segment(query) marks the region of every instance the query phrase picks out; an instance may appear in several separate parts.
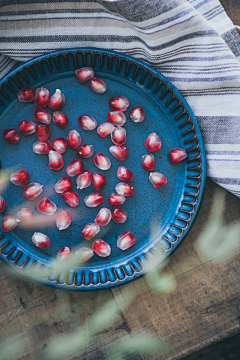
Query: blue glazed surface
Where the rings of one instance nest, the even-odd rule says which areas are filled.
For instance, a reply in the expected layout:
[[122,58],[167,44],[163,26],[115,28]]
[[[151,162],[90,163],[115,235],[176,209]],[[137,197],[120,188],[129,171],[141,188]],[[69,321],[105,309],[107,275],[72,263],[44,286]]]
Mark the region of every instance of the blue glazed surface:
[[[46,196],[53,200],[59,208],[67,208],[72,214],[73,222],[67,230],[59,231],[55,225],[41,227],[33,229],[19,226],[0,240],[2,248],[1,258],[12,266],[17,265],[17,269],[27,276],[29,276],[21,265],[29,255],[27,267],[37,260],[37,266],[44,264],[48,267],[52,259],[63,246],[67,245],[74,249],[79,246],[91,246],[92,241],[82,239],[80,233],[84,225],[93,221],[101,207],[113,208],[107,202],[109,194],[115,191],[115,186],[120,180],[116,177],[117,167],[124,165],[134,173],[134,178],[131,184],[135,186],[135,196],[127,198],[122,207],[128,214],[128,220],[123,224],[116,224],[111,221],[95,238],[101,238],[111,245],[112,253],[108,258],[101,258],[96,255],[81,268],[73,269],[65,283],[55,272],[48,279],[44,280],[45,284],[62,288],[84,291],[116,286],[129,281],[142,275],[144,271],[143,256],[157,241],[168,255],[173,252],[186,235],[195,219],[201,203],[205,184],[206,170],[205,152],[202,137],[194,115],[184,99],[169,81],[156,71],[135,59],[109,51],[93,49],[73,49],[45,55],[23,65],[2,80],[1,84],[6,83],[9,77],[20,79],[26,85],[21,77],[21,70],[30,79],[30,83],[34,88],[47,87],[52,95],[57,87],[66,95],[66,103],[62,110],[69,118],[69,124],[62,130],[51,121],[51,132],[50,141],[57,136],[67,137],[70,130],[75,129],[79,131],[83,142],[90,142],[94,147],[96,153],[101,151],[110,158],[112,165],[108,171],[101,171],[93,164],[93,157],[83,160],[86,169],[101,173],[107,177],[107,185],[101,190],[105,198],[105,202],[96,208],[87,208],[83,201],[84,197],[95,190],[92,185],[88,189],[76,190],[76,177],[72,178],[74,185],[74,190],[78,192],[80,199],[80,206],[71,208],[63,202],[61,195],[54,192],[53,186],[61,177],[66,176],[65,168],[76,157],[74,150],[68,148],[63,155],[65,166],[59,171],[51,171],[48,166],[48,156],[35,154],[32,150],[32,145],[37,139],[36,135],[22,136],[18,145],[8,144],[0,138],[1,162],[2,168],[27,169],[30,175],[30,182],[38,182],[44,185],[44,192],[34,201],[27,202],[22,194],[23,188],[10,184],[3,194],[6,201],[6,209],[2,216],[14,215],[23,207],[30,207],[35,213],[38,200]],[[85,131],[80,128],[77,121],[80,115],[88,114],[94,117],[99,125],[107,120],[108,103],[109,97],[123,95],[129,99],[130,105],[126,113],[127,121],[124,126],[127,132],[127,146],[129,150],[129,157],[122,163],[113,158],[108,149],[112,144],[110,136],[102,139],[95,131]],[[35,107],[33,103],[20,103],[12,92],[3,85],[4,91],[9,95],[10,99],[3,98],[4,105],[0,107],[0,132],[9,127],[16,127],[23,118],[34,121],[33,114]],[[149,173],[141,167],[141,156],[148,153],[144,146],[144,141],[151,132],[156,132],[162,140],[162,148],[154,154],[156,163],[154,171],[162,172],[168,179],[167,185],[161,188],[155,189],[148,180]],[[103,94],[97,94],[91,91],[87,84],[81,84],[74,78],[74,70],[85,65],[92,66],[92,54],[94,54],[94,65],[95,75],[107,83],[107,91]],[[121,251],[116,245],[118,236],[129,229],[136,236],[136,243],[129,250]],[[171,165],[167,156],[172,147],[182,147],[189,151],[188,159],[175,166]],[[47,234],[52,241],[48,249],[40,249],[35,247],[31,240],[34,230]],[[145,120],[141,123],[133,123],[129,117],[129,113],[132,107],[141,104],[146,114]],[[148,71],[156,78],[149,87]],[[36,79],[31,78],[31,73],[27,71],[29,64]],[[155,94],[153,90],[157,88],[157,78],[162,81]],[[152,239],[150,231],[153,227],[157,229]],[[179,123],[183,124],[189,116],[191,121],[180,127]],[[10,78],[9,83],[18,90]],[[133,75],[138,68],[136,80]],[[45,59],[49,61],[51,72],[47,63]],[[35,65],[41,63],[41,68]],[[128,64],[128,74],[125,68]],[[141,84],[144,71],[145,75]]]

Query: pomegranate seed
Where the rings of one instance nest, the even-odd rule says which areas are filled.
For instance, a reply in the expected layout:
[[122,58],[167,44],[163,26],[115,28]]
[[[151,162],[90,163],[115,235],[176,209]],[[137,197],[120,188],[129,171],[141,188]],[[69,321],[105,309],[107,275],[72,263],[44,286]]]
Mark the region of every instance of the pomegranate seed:
[[12,173],[10,176],[10,181],[15,185],[20,186],[24,186],[28,183],[29,179],[29,174],[27,170],[23,169],[19,170],[16,170],[18,171]]
[[83,174],[78,175],[77,179],[76,180],[77,185],[77,189],[81,189],[81,190],[90,186],[92,181],[93,174],[92,171],[87,170],[82,173]]
[[83,129],[86,130],[92,130],[96,128],[97,124],[96,120],[92,117],[89,115],[81,115],[83,116],[79,116],[78,121],[79,126]]
[[117,176],[120,180],[129,182],[130,181],[134,178],[134,176],[132,172],[125,167],[123,166],[122,166],[118,168],[117,172]]
[[122,223],[126,222],[128,216],[126,211],[119,207],[120,206],[115,206],[112,211],[112,220],[116,223]]
[[0,195],[0,212],[3,212],[5,209],[5,202],[4,198]]
[[59,230],[63,230],[69,227],[71,223],[71,215],[68,210],[64,209],[59,209],[56,216],[56,225]]
[[107,120],[111,123],[116,126],[122,126],[124,125],[126,121],[126,117],[124,113],[121,111],[109,111],[107,115]]
[[85,262],[91,258],[93,255],[94,257],[94,253],[92,249],[87,247],[80,247],[82,248],[78,248],[75,252],[75,257],[76,255],[79,259],[79,263],[81,263]]
[[45,197],[39,201],[37,206],[37,210],[42,213],[46,215],[52,215],[56,212],[57,208],[56,204],[46,197]]
[[73,184],[70,178],[68,177],[70,176],[66,176],[62,178],[54,185],[54,188],[57,194],[58,193],[62,193],[67,190],[69,190],[73,188]]
[[67,142],[65,138],[63,137],[57,137],[52,140],[51,145],[55,151],[56,150],[58,153],[62,154],[66,151],[67,147]]
[[36,108],[34,111],[34,117],[35,121],[36,121],[46,124],[50,124],[51,120],[51,115],[48,110],[39,108]]
[[98,126],[97,131],[97,132],[101,137],[105,137],[113,132],[115,128],[114,125],[108,122],[105,122]]
[[185,149],[181,148],[173,148],[169,153],[169,158],[170,162],[174,165],[176,165],[187,157],[187,153]]
[[165,176],[162,174],[158,172],[151,172],[149,176],[149,180],[155,188],[157,188],[165,185],[166,183],[167,185],[167,180]]
[[107,178],[103,175],[95,172],[93,175],[92,181],[93,187],[97,190],[99,190],[104,187],[107,181]]
[[121,250],[125,250],[132,246],[135,242],[136,240],[134,236],[130,231],[127,231],[123,233],[118,237],[117,243],[117,247],[121,249]]
[[122,183],[118,183],[115,187],[117,193],[121,195],[128,196],[130,196],[134,195],[134,186],[126,183],[120,182]]
[[45,249],[49,247],[50,243],[50,240],[48,236],[44,234],[39,232],[35,232],[32,237],[32,241],[37,247]]
[[111,138],[112,142],[116,145],[123,145],[126,141],[126,131],[125,129],[121,127],[117,127],[111,134]]
[[109,205],[120,205],[124,203],[126,199],[125,196],[115,193],[111,193],[108,200]]
[[17,127],[18,131],[24,135],[26,136],[34,133],[35,131],[35,124],[32,122],[26,119],[24,119],[20,121]]
[[161,147],[161,141],[159,137],[156,133],[151,133],[147,138],[144,143],[145,146],[148,151],[153,152],[154,152],[160,149]]
[[59,169],[63,168],[64,164],[63,158],[61,154],[60,154],[56,151],[51,150],[49,153],[49,168],[53,170],[61,170]]
[[100,232],[100,226],[98,224],[94,223],[91,223],[84,226],[81,232],[81,236],[85,239],[87,240],[91,240],[94,236]]
[[1,225],[2,231],[6,232],[10,232],[12,230],[17,226],[20,221],[17,217],[11,216],[6,216],[2,218],[2,223]]
[[96,154],[94,158],[94,163],[99,169],[104,170],[108,170],[111,166],[111,162],[109,158],[101,152],[100,152]]
[[33,145],[33,151],[38,154],[49,154],[52,148],[50,142],[47,140],[43,141],[36,141]]
[[29,86],[30,87],[25,87],[19,90],[17,94],[18,100],[21,102],[32,102],[35,98],[35,89],[33,87]]
[[77,130],[71,130],[68,135],[67,140],[67,144],[69,148],[76,149],[81,145],[81,137]]
[[72,256],[72,251],[69,246],[65,246],[60,250],[58,251],[57,256],[58,261],[62,262],[67,259],[71,254]]
[[110,153],[118,160],[120,161],[124,161],[127,157],[129,153],[127,147],[119,145],[112,145],[109,149]]
[[94,72],[92,68],[88,67],[82,67],[84,68],[77,69],[74,73],[76,78],[80,83],[84,83],[90,80],[94,77]]
[[105,201],[104,197],[100,191],[95,191],[84,198],[84,203],[85,201],[86,206],[91,207],[96,207]]
[[21,222],[28,226],[32,225],[33,221],[34,215],[33,211],[29,208],[22,208],[21,210],[17,212],[17,216]]
[[133,122],[137,122],[135,123],[141,122],[143,121],[145,117],[145,113],[143,109],[140,105],[136,105],[138,106],[134,106],[131,110],[129,115]]
[[108,208],[101,208],[99,212],[94,220],[94,222],[100,226],[105,226],[110,222],[112,217],[111,212]]
[[127,109],[129,105],[129,101],[126,97],[122,96],[114,96],[116,97],[111,97],[109,100],[109,105],[112,110],[118,110],[123,111],[127,110]]
[[42,185],[38,183],[31,183],[26,186],[25,187],[23,191],[23,196],[29,200],[33,200],[42,193],[43,189],[43,185]]
[[65,102],[65,97],[61,90],[57,89],[56,89],[55,93],[52,95],[49,101],[48,106],[51,110],[58,111],[64,106]]
[[155,165],[155,160],[153,155],[151,154],[146,154],[148,155],[143,155],[141,159],[141,163],[143,168],[148,171],[152,171],[154,169]]
[[49,90],[45,88],[39,88],[36,90],[35,99],[35,105],[38,107],[43,108],[47,107],[49,100]]
[[62,112],[60,111],[54,111],[53,116],[53,122],[61,128],[62,128],[66,127],[69,121],[68,116]]
[[65,191],[61,194],[61,195],[63,199],[69,206],[74,207],[78,206],[79,204],[79,197],[77,193],[78,192],[76,192],[72,190],[67,190]]
[[104,93],[106,91],[107,87],[105,82],[96,77],[93,77],[93,78],[89,80],[88,84],[89,84],[90,89],[97,93]]
[[48,139],[51,133],[51,127],[49,125],[45,124],[39,124],[35,125],[35,132],[38,138],[38,140],[42,140],[44,141]]
[[105,257],[109,256],[111,252],[111,248],[104,240],[100,239],[96,239],[92,244],[92,249],[98,256]]
[[15,128],[11,127],[6,129],[5,129],[2,134],[2,136],[3,140],[9,143],[15,144],[19,143],[19,141],[21,137],[20,135]]
[[94,152],[94,148],[91,144],[87,143],[83,143],[75,152],[77,156],[79,156],[81,158],[88,158],[92,156]]
[[85,167],[83,163],[80,159],[75,159],[67,166],[66,171],[69,176],[75,176],[82,173],[84,171]]

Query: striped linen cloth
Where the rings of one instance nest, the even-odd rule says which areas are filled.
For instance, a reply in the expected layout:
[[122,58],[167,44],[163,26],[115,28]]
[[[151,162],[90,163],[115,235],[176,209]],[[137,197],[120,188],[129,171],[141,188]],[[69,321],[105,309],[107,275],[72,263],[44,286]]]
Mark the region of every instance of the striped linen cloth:
[[142,60],[156,69],[168,78],[182,93],[195,113],[203,135],[207,152],[208,174],[214,181],[233,193],[240,197],[240,39],[236,30],[218,0],[125,0],[113,1],[89,0],[83,1],[65,0],[0,0],[0,78],[19,63],[48,52],[60,49],[78,47],[96,47],[118,51]]

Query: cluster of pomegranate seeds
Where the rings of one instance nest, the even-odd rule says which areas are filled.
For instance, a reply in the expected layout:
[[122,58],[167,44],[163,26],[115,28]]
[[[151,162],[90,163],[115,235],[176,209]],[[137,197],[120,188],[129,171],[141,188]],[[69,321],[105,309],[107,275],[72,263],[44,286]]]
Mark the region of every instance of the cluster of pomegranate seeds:
[[95,223],[86,224],[82,230],[81,233],[81,235],[84,239],[89,240],[90,240],[96,235],[100,232],[100,227],[97,223],[93,222]]
[[69,227],[71,223],[71,215],[68,210],[65,209],[61,209],[57,211],[56,221],[56,225],[59,230],[63,230]]
[[63,128],[67,126],[69,120],[67,115],[60,111],[54,111],[53,116],[53,122],[61,128]]

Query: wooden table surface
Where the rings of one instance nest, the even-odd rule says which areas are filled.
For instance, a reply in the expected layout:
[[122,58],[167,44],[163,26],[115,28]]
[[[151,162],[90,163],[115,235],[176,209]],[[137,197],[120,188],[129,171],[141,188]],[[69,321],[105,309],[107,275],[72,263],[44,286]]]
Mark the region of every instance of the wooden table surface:
[[[135,355],[131,355],[130,359],[173,360],[180,359],[209,345],[238,333],[240,329],[240,256],[238,242],[235,249],[214,261],[207,261],[202,259],[196,249],[196,242],[208,219],[214,192],[219,187],[208,179],[202,206],[198,217],[190,233],[178,250],[171,256],[163,272],[171,274],[176,278],[176,287],[170,294],[160,295],[150,290],[145,277],[126,285],[115,289],[88,293],[78,293],[62,291],[34,284],[11,273],[6,265],[0,262],[0,342],[11,350],[18,341],[23,340],[23,346],[19,348],[13,359],[26,360],[47,359],[52,341],[58,335],[64,344],[71,343],[71,339],[79,328],[89,329],[93,321],[93,316],[99,312],[105,303],[114,303],[116,307],[112,322],[105,325],[85,347],[75,355],[63,356],[64,359],[106,359],[106,354],[120,344],[124,344],[138,334],[145,336],[152,335],[157,339],[163,339],[171,345],[168,353],[162,356],[157,352],[147,356],[139,345],[139,350]],[[239,220],[240,210],[240,199],[227,192],[225,201],[224,218],[225,224],[231,224]],[[235,24],[240,24],[239,0],[222,0],[223,5]],[[119,359],[119,354],[116,350],[111,359]],[[132,301],[128,304],[128,295],[133,296]],[[0,360],[3,354],[0,343]],[[71,334],[69,338],[64,338],[66,334]],[[6,360],[12,359],[8,354]]]

